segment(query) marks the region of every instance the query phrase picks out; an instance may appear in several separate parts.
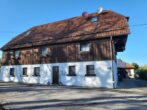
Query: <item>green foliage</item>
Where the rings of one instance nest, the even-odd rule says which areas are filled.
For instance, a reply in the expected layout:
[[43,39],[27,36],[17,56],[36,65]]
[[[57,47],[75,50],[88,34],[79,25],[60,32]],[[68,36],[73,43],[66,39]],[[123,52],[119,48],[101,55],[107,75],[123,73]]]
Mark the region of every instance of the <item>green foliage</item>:
[[138,70],[139,69],[139,65],[136,63],[132,63],[132,64],[135,68],[135,70]]
[[142,79],[147,80],[147,65],[141,67],[137,70],[137,74],[138,74],[140,79]]

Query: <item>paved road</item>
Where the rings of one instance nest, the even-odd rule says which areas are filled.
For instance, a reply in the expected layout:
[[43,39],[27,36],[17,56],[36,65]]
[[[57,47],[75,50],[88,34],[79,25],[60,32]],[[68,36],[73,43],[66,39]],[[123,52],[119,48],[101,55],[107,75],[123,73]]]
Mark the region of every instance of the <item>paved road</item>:
[[[95,89],[81,88],[54,86],[47,86],[27,85],[23,84],[7,83],[0,83],[0,102],[3,103],[6,108],[8,108],[16,110],[99,110],[97,109],[105,110],[107,109],[112,110],[110,109],[116,110],[120,109],[123,110],[127,109],[128,110],[147,110],[147,92],[146,94],[147,87],[143,82],[144,86],[136,89],[134,85],[131,89],[125,88],[125,87],[121,82],[121,87],[122,85],[124,86],[120,89]],[[136,82],[139,80],[132,80]],[[131,80],[127,80],[128,82]]]
[[121,88],[129,89],[132,88],[142,88],[147,87],[147,81],[143,80],[135,79],[124,79],[124,81],[120,82],[119,85]]

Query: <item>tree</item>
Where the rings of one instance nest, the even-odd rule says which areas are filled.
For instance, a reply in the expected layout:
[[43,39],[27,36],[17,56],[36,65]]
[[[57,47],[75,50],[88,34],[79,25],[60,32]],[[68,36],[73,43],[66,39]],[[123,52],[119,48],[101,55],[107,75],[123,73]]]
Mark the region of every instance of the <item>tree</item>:
[[138,70],[139,69],[139,65],[136,63],[132,63],[132,64],[135,68],[135,70]]

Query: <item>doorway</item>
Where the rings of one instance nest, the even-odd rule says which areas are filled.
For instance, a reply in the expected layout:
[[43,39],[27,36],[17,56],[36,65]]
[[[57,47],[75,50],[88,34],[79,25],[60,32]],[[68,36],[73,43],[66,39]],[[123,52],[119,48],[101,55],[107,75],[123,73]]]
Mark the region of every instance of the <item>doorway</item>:
[[53,66],[52,70],[53,78],[52,84],[59,84],[59,67],[57,66]]

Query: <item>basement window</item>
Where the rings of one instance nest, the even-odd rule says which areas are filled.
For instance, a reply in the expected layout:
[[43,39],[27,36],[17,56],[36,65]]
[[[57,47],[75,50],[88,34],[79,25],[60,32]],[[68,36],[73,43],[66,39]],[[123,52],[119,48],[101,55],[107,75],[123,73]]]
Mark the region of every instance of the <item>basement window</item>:
[[76,71],[75,66],[69,66],[68,70],[69,68],[69,72],[68,76],[76,76]]
[[40,67],[34,67],[34,75],[32,76],[40,76]]
[[27,67],[23,68],[23,76],[27,76],[27,68],[25,68]]
[[80,52],[89,52],[90,51],[91,43],[87,42],[88,43],[80,43]]
[[84,76],[96,76],[95,71],[94,65],[87,65],[86,68],[86,75]]
[[20,51],[14,51],[14,58],[17,59],[18,59],[20,55]]
[[14,68],[10,68],[10,76],[12,77],[16,76],[14,74]]
[[47,47],[44,47],[40,48],[40,54],[43,56],[47,56],[48,52],[48,48]]

